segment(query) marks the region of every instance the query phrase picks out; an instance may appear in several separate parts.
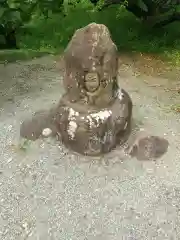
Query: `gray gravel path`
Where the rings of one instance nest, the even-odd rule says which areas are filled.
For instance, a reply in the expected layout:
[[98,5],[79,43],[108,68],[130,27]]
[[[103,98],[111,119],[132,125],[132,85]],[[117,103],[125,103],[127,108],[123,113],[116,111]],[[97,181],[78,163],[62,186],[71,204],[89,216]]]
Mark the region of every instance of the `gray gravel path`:
[[0,240],[7,240],[92,240],[146,240],[167,240],[180,239],[180,122],[180,116],[170,110],[170,105],[179,100],[174,94],[165,92],[163,87],[152,87],[142,80],[162,83],[167,85],[167,79],[157,79],[145,76],[135,76],[132,68],[121,67],[119,81],[120,85],[130,93],[134,103],[134,117],[139,126],[146,129],[154,134],[165,137],[170,142],[169,150],[162,158],[155,162],[144,162],[125,156],[119,147],[112,152],[101,158],[90,158],[71,153],[54,139],[47,139],[29,143],[25,146],[19,138],[19,126],[21,121],[32,113],[42,108],[47,109],[60,98],[60,92],[63,92],[61,77],[52,58],[48,57],[30,62],[13,64],[5,66],[0,65],[0,89],[1,93],[0,100]]

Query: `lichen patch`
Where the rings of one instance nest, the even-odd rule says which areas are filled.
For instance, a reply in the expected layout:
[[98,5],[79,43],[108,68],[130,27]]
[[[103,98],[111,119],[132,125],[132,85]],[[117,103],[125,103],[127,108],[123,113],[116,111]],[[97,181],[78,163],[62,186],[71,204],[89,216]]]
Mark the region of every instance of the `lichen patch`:
[[79,117],[79,112],[74,111],[72,108],[69,108],[69,114],[68,119],[69,121],[74,120],[75,120],[78,115]]
[[86,117],[88,122],[89,122],[89,124],[90,128],[95,127],[101,126],[99,125],[103,123],[112,115],[112,111],[108,110],[103,110],[105,111],[100,111],[96,113],[93,113],[89,115]]
[[86,122],[89,123],[90,128],[91,128],[96,125],[95,124],[95,123],[90,115],[88,115],[87,118]]
[[77,123],[74,121],[70,121],[68,127],[67,131],[68,133],[68,134],[72,140],[74,139],[77,128]]
[[117,92],[117,96],[120,101],[122,101],[124,97],[124,94],[120,88]]
[[98,113],[94,113],[90,114],[91,117],[99,120],[103,121],[110,117],[112,115],[112,111],[108,110],[103,110],[105,111],[99,111]]

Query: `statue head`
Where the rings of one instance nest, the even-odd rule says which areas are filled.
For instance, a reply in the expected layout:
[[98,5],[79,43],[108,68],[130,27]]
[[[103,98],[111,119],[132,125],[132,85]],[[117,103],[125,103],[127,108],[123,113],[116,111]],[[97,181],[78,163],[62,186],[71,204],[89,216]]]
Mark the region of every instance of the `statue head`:
[[99,74],[96,72],[87,72],[89,73],[85,74],[84,79],[84,86],[86,91],[92,93],[93,93],[98,90],[98,89],[100,85],[100,81]]

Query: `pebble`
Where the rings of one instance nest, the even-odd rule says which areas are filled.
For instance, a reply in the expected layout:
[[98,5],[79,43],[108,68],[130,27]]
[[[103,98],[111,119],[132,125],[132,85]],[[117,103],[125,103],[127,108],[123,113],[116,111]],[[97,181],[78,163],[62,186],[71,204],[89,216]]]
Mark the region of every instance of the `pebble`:
[[46,137],[47,137],[51,135],[52,134],[52,130],[49,128],[45,128],[44,130],[43,128],[42,135]]

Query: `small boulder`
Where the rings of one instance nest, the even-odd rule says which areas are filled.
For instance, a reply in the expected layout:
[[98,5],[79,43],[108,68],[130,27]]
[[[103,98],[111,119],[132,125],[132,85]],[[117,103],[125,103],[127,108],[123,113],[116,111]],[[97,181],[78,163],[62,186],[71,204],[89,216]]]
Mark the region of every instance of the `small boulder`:
[[56,107],[54,108],[49,109],[51,110],[42,110],[37,112],[30,118],[23,121],[20,126],[20,136],[29,140],[34,141],[41,137],[55,136],[57,132],[56,126],[55,123]]
[[145,131],[139,131],[132,137],[128,140],[128,147],[126,148],[126,152],[133,157],[135,157],[139,160],[155,160],[159,158],[164,155],[167,151],[168,150],[169,142],[165,139],[161,137],[152,135]]

